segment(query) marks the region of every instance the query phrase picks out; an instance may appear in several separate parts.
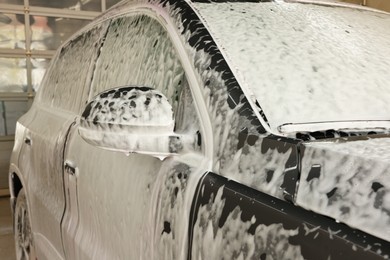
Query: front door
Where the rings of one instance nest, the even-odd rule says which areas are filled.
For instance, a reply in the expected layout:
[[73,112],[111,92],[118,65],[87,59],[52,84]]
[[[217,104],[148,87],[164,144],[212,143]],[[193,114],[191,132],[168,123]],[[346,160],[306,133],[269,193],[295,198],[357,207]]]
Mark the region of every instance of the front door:
[[207,169],[207,159],[204,155],[201,138],[197,109],[193,101],[191,91],[176,51],[165,28],[155,19],[146,15],[136,14],[112,20],[95,69],[91,90],[91,97],[107,89],[127,85],[152,87],[162,92],[168,99],[173,108],[175,120],[175,132],[199,137],[199,146],[182,154],[161,160],[150,155],[132,154],[106,150],[89,144],[79,136],[77,122],[71,129],[65,151],[65,179],[68,205],[63,225],[65,251],[68,259],[155,259],[159,257],[163,259],[184,259],[187,254],[188,233],[190,208],[198,182]]

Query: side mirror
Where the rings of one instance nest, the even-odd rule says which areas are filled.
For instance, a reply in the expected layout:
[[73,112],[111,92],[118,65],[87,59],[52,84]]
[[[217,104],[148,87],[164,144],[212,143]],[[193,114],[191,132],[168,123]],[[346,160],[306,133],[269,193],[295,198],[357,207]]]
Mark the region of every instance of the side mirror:
[[165,96],[157,90],[148,87],[129,86],[107,90],[101,93],[94,98],[86,107],[80,119],[79,134],[85,141],[91,144],[108,150],[121,151],[127,153],[137,153],[148,154],[159,158],[163,158],[169,155],[176,154],[183,150],[195,147],[196,140],[194,136],[181,135],[174,133],[174,121],[172,107]]

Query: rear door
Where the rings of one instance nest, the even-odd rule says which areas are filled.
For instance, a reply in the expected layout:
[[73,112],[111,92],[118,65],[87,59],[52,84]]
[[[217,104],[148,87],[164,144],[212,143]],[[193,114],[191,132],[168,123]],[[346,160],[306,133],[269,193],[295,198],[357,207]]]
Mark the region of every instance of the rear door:
[[97,56],[97,49],[95,45],[101,38],[102,29],[100,27],[80,35],[69,42],[59,51],[43,82],[38,96],[29,112],[21,118],[20,123],[26,127],[23,151],[19,159],[21,169],[26,181],[26,192],[30,205],[32,226],[38,257],[53,259],[63,257],[63,251],[61,238],[60,225],[65,206],[62,169],[64,145],[69,128],[78,114],[83,101],[87,99],[88,91],[85,87],[91,80],[92,65]]
[[146,14],[136,13],[116,18],[112,20],[94,72],[90,97],[110,88],[129,85],[150,87],[160,90],[168,99],[173,108],[175,120],[175,131],[198,137],[199,142],[196,148],[176,156],[162,160],[148,155],[136,154],[129,154],[101,149],[85,142],[78,133],[78,123],[71,128],[65,151],[66,192],[70,203],[66,210],[63,228],[66,256],[70,259],[186,259],[190,208],[197,183],[207,169],[208,159],[204,156],[205,144],[202,140],[202,132],[199,121],[199,115],[192,96],[192,92],[178,54],[167,31],[152,12]]

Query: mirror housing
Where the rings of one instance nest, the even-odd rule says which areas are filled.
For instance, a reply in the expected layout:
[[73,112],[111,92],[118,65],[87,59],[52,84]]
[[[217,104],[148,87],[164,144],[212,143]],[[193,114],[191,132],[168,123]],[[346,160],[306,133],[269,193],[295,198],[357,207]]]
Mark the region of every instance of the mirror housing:
[[127,153],[135,153],[148,154],[156,157],[163,158],[170,155],[177,154],[181,151],[195,146],[196,141],[194,136],[176,134],[173,130],[175,125],[172,108],[166,97],[159,91],[148,87],[130,86],[107,90],[97,95],[86,107],[80,119],[79,134],[87,143],[106,149],[116,151],[121,151]]

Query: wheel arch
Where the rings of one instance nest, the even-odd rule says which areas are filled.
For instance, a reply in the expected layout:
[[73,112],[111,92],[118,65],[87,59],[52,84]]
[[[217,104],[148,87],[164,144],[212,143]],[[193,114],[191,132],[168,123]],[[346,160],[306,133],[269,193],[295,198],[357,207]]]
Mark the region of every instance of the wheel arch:
[[25,181],[21,173],[16,165],[12,164],[10,165],[9,176],[9,186],[11,199],[16,199],[20,191],[24,186],[25,188]]

